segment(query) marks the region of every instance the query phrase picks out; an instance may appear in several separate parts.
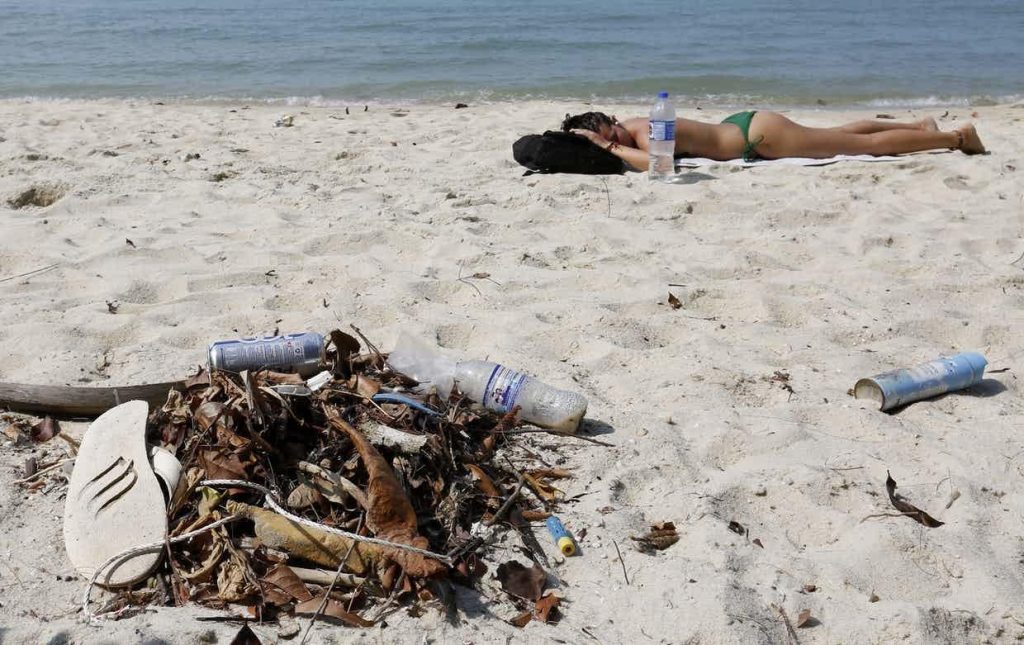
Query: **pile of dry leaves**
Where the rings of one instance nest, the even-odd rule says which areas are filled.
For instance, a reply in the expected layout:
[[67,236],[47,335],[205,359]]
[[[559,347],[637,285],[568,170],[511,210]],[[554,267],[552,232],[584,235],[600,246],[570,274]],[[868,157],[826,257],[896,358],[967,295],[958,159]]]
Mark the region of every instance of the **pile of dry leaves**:
[[[149,417],[148,439],[175,453],[182,465],[182,477],[169,503],[170,544],[166,561],[154,575],[148,597],[123,595],[121,603],[197,603],[216,608],[231,608],[263,621],[284,614],[320,616],[353,626],[370,626],[388,612],[404,606],[414,613],[433,601],[450,609],[450,583],[472,584],[487,571],[478,555],[487,542],[478,529],[508,523],[528,529],[528,522],[542,520],[559,497],[552,481],[569,475],[562,469],[527,470],[516,466],[501,448],[514,437],[515,413],[499,418],[455,394],[448,401],[411,395],[412,381],[388,368],[383,355],[370,344],[364,353],[355,337],[334,330],[327,350],[332,380],[312,392],[297,375],[263,371],[254,373],[200,372]],[[559,599],[543,593],[537,571],[529,592],[510,590],[518,606],[546,621]],[[172,539],[228,517],[237,519],[176,544]],[[297,519],[273,510],[274,502]],[[377,539],[371,542],[352,538],[352,534]]]

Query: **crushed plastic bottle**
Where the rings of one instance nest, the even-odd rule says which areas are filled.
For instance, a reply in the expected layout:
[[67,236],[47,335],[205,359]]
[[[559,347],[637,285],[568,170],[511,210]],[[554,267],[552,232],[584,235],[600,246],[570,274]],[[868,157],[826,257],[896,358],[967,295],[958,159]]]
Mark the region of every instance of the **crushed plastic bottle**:
[[553,387],[527,375],[494,362],[475,360],[457,362],[443,355],[435,348],[408,334],[402,334],[387,361],[392,368],[420,382],[421,387],[434,387],[441,398],[446,398],[455,387],[470,399],[478,402],[493,411],[503,415],[519,405],[519,418],[532,424],[564,433],[575,433],[587,410],[587,400],[582,395]]

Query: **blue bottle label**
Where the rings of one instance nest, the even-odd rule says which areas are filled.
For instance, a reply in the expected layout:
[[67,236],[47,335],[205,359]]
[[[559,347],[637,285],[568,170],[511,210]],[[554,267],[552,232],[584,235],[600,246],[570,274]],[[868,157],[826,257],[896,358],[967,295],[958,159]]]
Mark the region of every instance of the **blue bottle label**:
[[528,377],[525,375],[500,365],[496,365],[487,383],[484,393],[482,402],[486,408],[502,414],[506,413],[515,407],[524,384]]
[[666,141],[675,139],[674,133],[675,125],[675,121],[649,120],[649,139],[653,141]]

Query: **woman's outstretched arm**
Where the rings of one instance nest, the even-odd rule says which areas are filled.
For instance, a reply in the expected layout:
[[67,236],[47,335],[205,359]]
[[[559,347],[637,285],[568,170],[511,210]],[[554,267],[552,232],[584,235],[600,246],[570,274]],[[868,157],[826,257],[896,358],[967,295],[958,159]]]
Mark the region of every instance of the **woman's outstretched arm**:
[[599,134],[593,131],[584,129],[572,129],[571,132],[586,138],[594,144],[610,152],[621,159],[629,166],[633,169],[639,171],[646,171],[649,163],[649,155],[645,151],[630,147],[614,142],[610,142]]

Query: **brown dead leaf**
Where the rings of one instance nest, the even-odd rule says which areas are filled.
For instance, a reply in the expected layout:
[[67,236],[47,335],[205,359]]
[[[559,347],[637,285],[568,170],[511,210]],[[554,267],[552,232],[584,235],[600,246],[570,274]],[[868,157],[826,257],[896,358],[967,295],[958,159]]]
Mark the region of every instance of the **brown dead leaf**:
[[894,492],[898,486],[887,470],[886,489],[891,503],[897,510],[925,526],[931,528],[941,527],[944,523],[935,519],[926,512],[907,502]]
[[250,479],[245,465],[237,454],[227,452],[219,448],[210,448],[199,451],[198,455],[200,464],[206,472],[207,478],[212,479]]
[[[372,627],[374,622],[367,620],[356,614],[345,610],[345,605],[339,601],[328,598],[320,616],[332,619],[348,626],[362,628]],[[316,615],[325,598],[321,596],[296,604],[295,615],[309,616]]]
[[7,424],[1,421],[0,422],[3,426],[3,434],[12,441],[18,443],[22,441],[22,435],[18,428],[13,424]]
[[731,520],[728,524],[727,528],[731,531],[739,535],[743,536],[747,535],[747,529],[741,524],[735,520]]
[[518,628],[522,628],[526,626],[532,619],[533,615],[529,610],[520,614],[514,618],[509,621],[510,624]]
[[203,403],[197,408],[193,414],[201,429],[205,431],[220,421],[222,422],[223,417],[228,413],[228,408],[223,403],[212,401],[208,401]]
[[540,599],[546,582],[546,574],[542,568],[535,564],[531,568],[527,568],[517,561],[513,560],[502,564],[497,568],[496,575],[504,591],[514,596],[535,601]]
[[379,393],[381,386],[380,382],[362,375],[352,375],[346,384],[348,389],[368,399]]
[[279,372],[268,370],[259,372],[259,378],[261,382],[265,382],[272,385],[301,385],[305,384],[306,380],[302,375],[292,372]]
[[803,609],[799,614],[795,625],[797,628],[808,627],[813,626],[814,620],[809,609]]
[[639,537],[631,537],[638,545],[641,550],[647,552],[666,549],[679,541],[679,536],[673,522],[659,522],[661,523],[652,524],[647,534]]
[[61,432],[60,426],[58,422],[50,416],[46,416],[43,420],[32,426],[30,433],[31,439],[35,442],[40,443],[48,441]]
[[202,562],[197,568],[190,571],[179,570],[180,575],[185,579],[196,584],[209,581],[217,568],[224,554],[224,541],[218,537],[211,536],[204,539],[196,538],[191,545],[194,555],[202,558]]
[[679,309],[683,307],[682,303],[673,293],[669,292],[668,297],[668,303],[671,307],[671,308],[675,310]]
[[184,385],[184,389],[187,391],[193,388],[208,387],[211,383],[210,373],[207,370],[200,368],[199,372],[193,376],[185,380]]
[[222,561],[216,577],[217,589],[217,595],[220,600],[226,602],[241,602],[258,593],[258,588],[254,583],[255,578],[250,569],[247,557],[239,550],[231,550],[229,556]]
[[562,491],[558,489],[546,482],[539,480],[528,473],[523,473],[524,480],[539,498],[546,502],[554,502],[558,500]]
[[261,579],[261,583],[281,591],[288,596],[289,600],[293,599],[299,602],[310,600],[313,597],[305,585],[299,578],[291,568],[285,565],[278,565],[272,569]]
[[364,493],[353,483],[339,474],[317,465],[303,461],[298,462],[299,470],[311,476],[307,483],[321,495],[330,502],[341,505],[345,504],[351,496],[363,509],[368,508],[368,502]]
[[289,494],[286,503],[292,509],[300,510],[312,507],[319,504],[323,501],[323,497],[318,490],[303,481],[297,485]]
[[493,498],[499,498],[501,495],[490,476],[481,468],[474,464],[467,464],[467,468],[469,469],[477,483],[478,488],[487,496]]
[[[335,409],[324,406],[332,427],[346,434],[352,441],[362,460],[368,474],[366,526],[380,538],[424,549],[429,548],[429,542],[418,533],[416,514],[398,479],[387,462],[365,437],[341,418]],[[388,557],[400,565],[410,575],[416,577],[432,577],[441,575],[447,570],[440,562],[408,551],[397,549],[388,549]]]
[[761,538],[756,538],[752,540],[752,543],[759,547],[763,549],[765,547],[760,539]]
[[524,521],[531,522],[536,522],[545,521],[551,514],[545,511],[533,510],[525,510],[520,513]]
[[556,611],[561,600],[553,594],[547,594],[536,601],[535,612],[538,619],[546,623],[551,622],[551,613]]
[[345,332],[336,329],[331,331],[329,335],[331,343],[342,358],[347,358],[353,354],[358,354],[360,350],[360,344],[358,340]]

